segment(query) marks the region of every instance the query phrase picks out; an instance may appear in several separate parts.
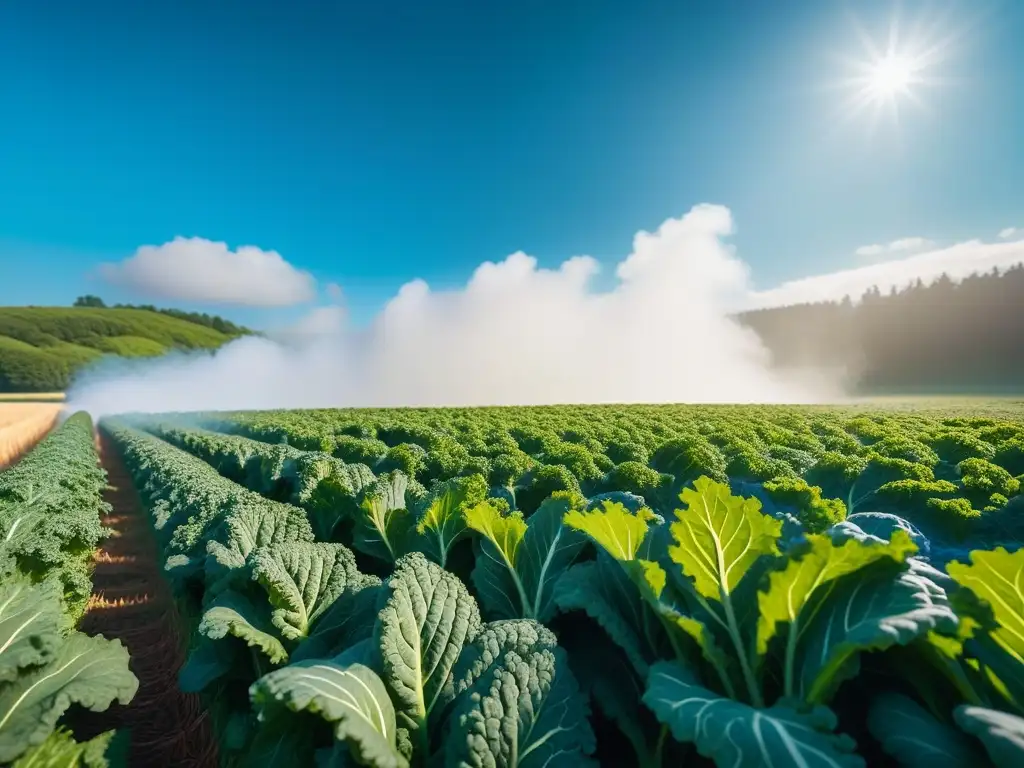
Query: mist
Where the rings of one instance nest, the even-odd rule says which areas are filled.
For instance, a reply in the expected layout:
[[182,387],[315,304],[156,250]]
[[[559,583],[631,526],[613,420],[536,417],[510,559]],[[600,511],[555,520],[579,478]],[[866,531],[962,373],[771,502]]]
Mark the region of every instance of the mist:
[[568,403],[809,403],[845,400],[841,372],[772,370],[768,352],[756,334],[729,316],[752,294],[749,270],[724,240],[734,232],[731,211],[718,205],[697,205],[682,217],[665,221],[654,233],[638,232],[630,254],[615,267],[615,286],[601,293],[590,288],[600,265],[588,256],[572,256],[556,269],[540,269],[535,259],[519,251],[500,262],[483,262],[460,290],[434,292],[422,279],[405,283],[365,329],[351,326],[342,306],[319,307],[295,327],[265,338],[243,337],[213,353],[175,354],[151,360],[108,360],[82,373],[68,393],[68,409],[85,409],[97,417],[114,413],[324,407],[521,405]]

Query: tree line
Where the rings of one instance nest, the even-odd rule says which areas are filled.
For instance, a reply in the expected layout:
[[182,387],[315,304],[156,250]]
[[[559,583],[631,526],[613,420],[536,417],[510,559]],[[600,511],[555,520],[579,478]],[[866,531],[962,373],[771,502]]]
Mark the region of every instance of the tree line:
[[[206,313],[191,312],[170,308],[160,308],[147,304],[139,305],[115,303],[112,308],[118,308],[142,310],[154,312],[210,328],[227,335],[237,336],[251,334],[252,330],[229,321],[219,316]],[[108,306],[100,297],[92,295],[85,295],[77,298],[72,305],[76,307],[108,308]]]
[[1024,394],[1024,263],[1001,272],[997,269],[985,274],[973,274],[956,283],[945,274],[927,285],[920,279],[900,290],[893,288],[886,294],[873,286],[856,303],[847,296],[843,300],[794,305],[750,311],[739,315],[740,322],[756,331],[771,352],[777,367],[815,366],[845,369],[860,391],[867,394],[902,393],[991,393]]

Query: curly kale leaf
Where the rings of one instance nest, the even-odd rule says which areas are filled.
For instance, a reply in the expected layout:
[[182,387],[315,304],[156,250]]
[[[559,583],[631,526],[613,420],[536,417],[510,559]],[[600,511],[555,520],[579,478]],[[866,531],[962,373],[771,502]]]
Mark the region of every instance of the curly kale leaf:
[[472,641],[480,631],[481,621],[477,604],[460,579],[430,561],[422,553],[411,553],[399,561],[386,586],[390,594],[379,615],[373,643],[379,646],[382,658],[382,677],[395,704],[397,721],[400,727],[406,729],[419,749],[425,750],[428,743],[428,725],[437,707],[451,697],[453,688],[452,670],[466,642]]

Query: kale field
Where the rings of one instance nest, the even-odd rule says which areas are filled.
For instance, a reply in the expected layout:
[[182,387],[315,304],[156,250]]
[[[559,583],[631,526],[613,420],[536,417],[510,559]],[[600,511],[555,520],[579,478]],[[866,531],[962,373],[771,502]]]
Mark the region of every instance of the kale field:
[[1016,402],[835,407],[699,406],[560,406],[521,408],[342,410],[126,415],[101,421],[97,440],[87,414],[73,415],[0,478],[0,764],[235,766],[644,766],[929,766],[1024,766],[1024,407]]

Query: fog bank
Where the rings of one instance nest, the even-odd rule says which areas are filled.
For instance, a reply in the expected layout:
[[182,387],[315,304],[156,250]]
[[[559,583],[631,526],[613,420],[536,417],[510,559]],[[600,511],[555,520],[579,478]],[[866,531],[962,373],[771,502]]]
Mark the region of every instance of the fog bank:
[[699,205],[680,218],[666,220],[654,233],[637,233],[631,253],[615,267],[616,283],[610,291],[596,292],[588,287],[600,265],[587,255],[569,258],[556,269],[539,269],[535,259],[519,251],[498,263],[481,263],[462,290],[435,292],[421,279],[404,284],[366,329],[351,328],[340,306],[318,308],[296,327],[270,338],[244,337],[212,353],[176,354],[154,360],[108,361],[84,373],[68,393],[69,408],[88,410],[96,417],[112,413],[317,407],[523,405],[555,403],[720,402],[754,403],[835,401],[843,398],[838,376],[821,372],[783,373],[770,370],[768,353],[755,333],[728,316],[752,293],[748,269],[724,240],[734,231],[731,213],[722,206]]

